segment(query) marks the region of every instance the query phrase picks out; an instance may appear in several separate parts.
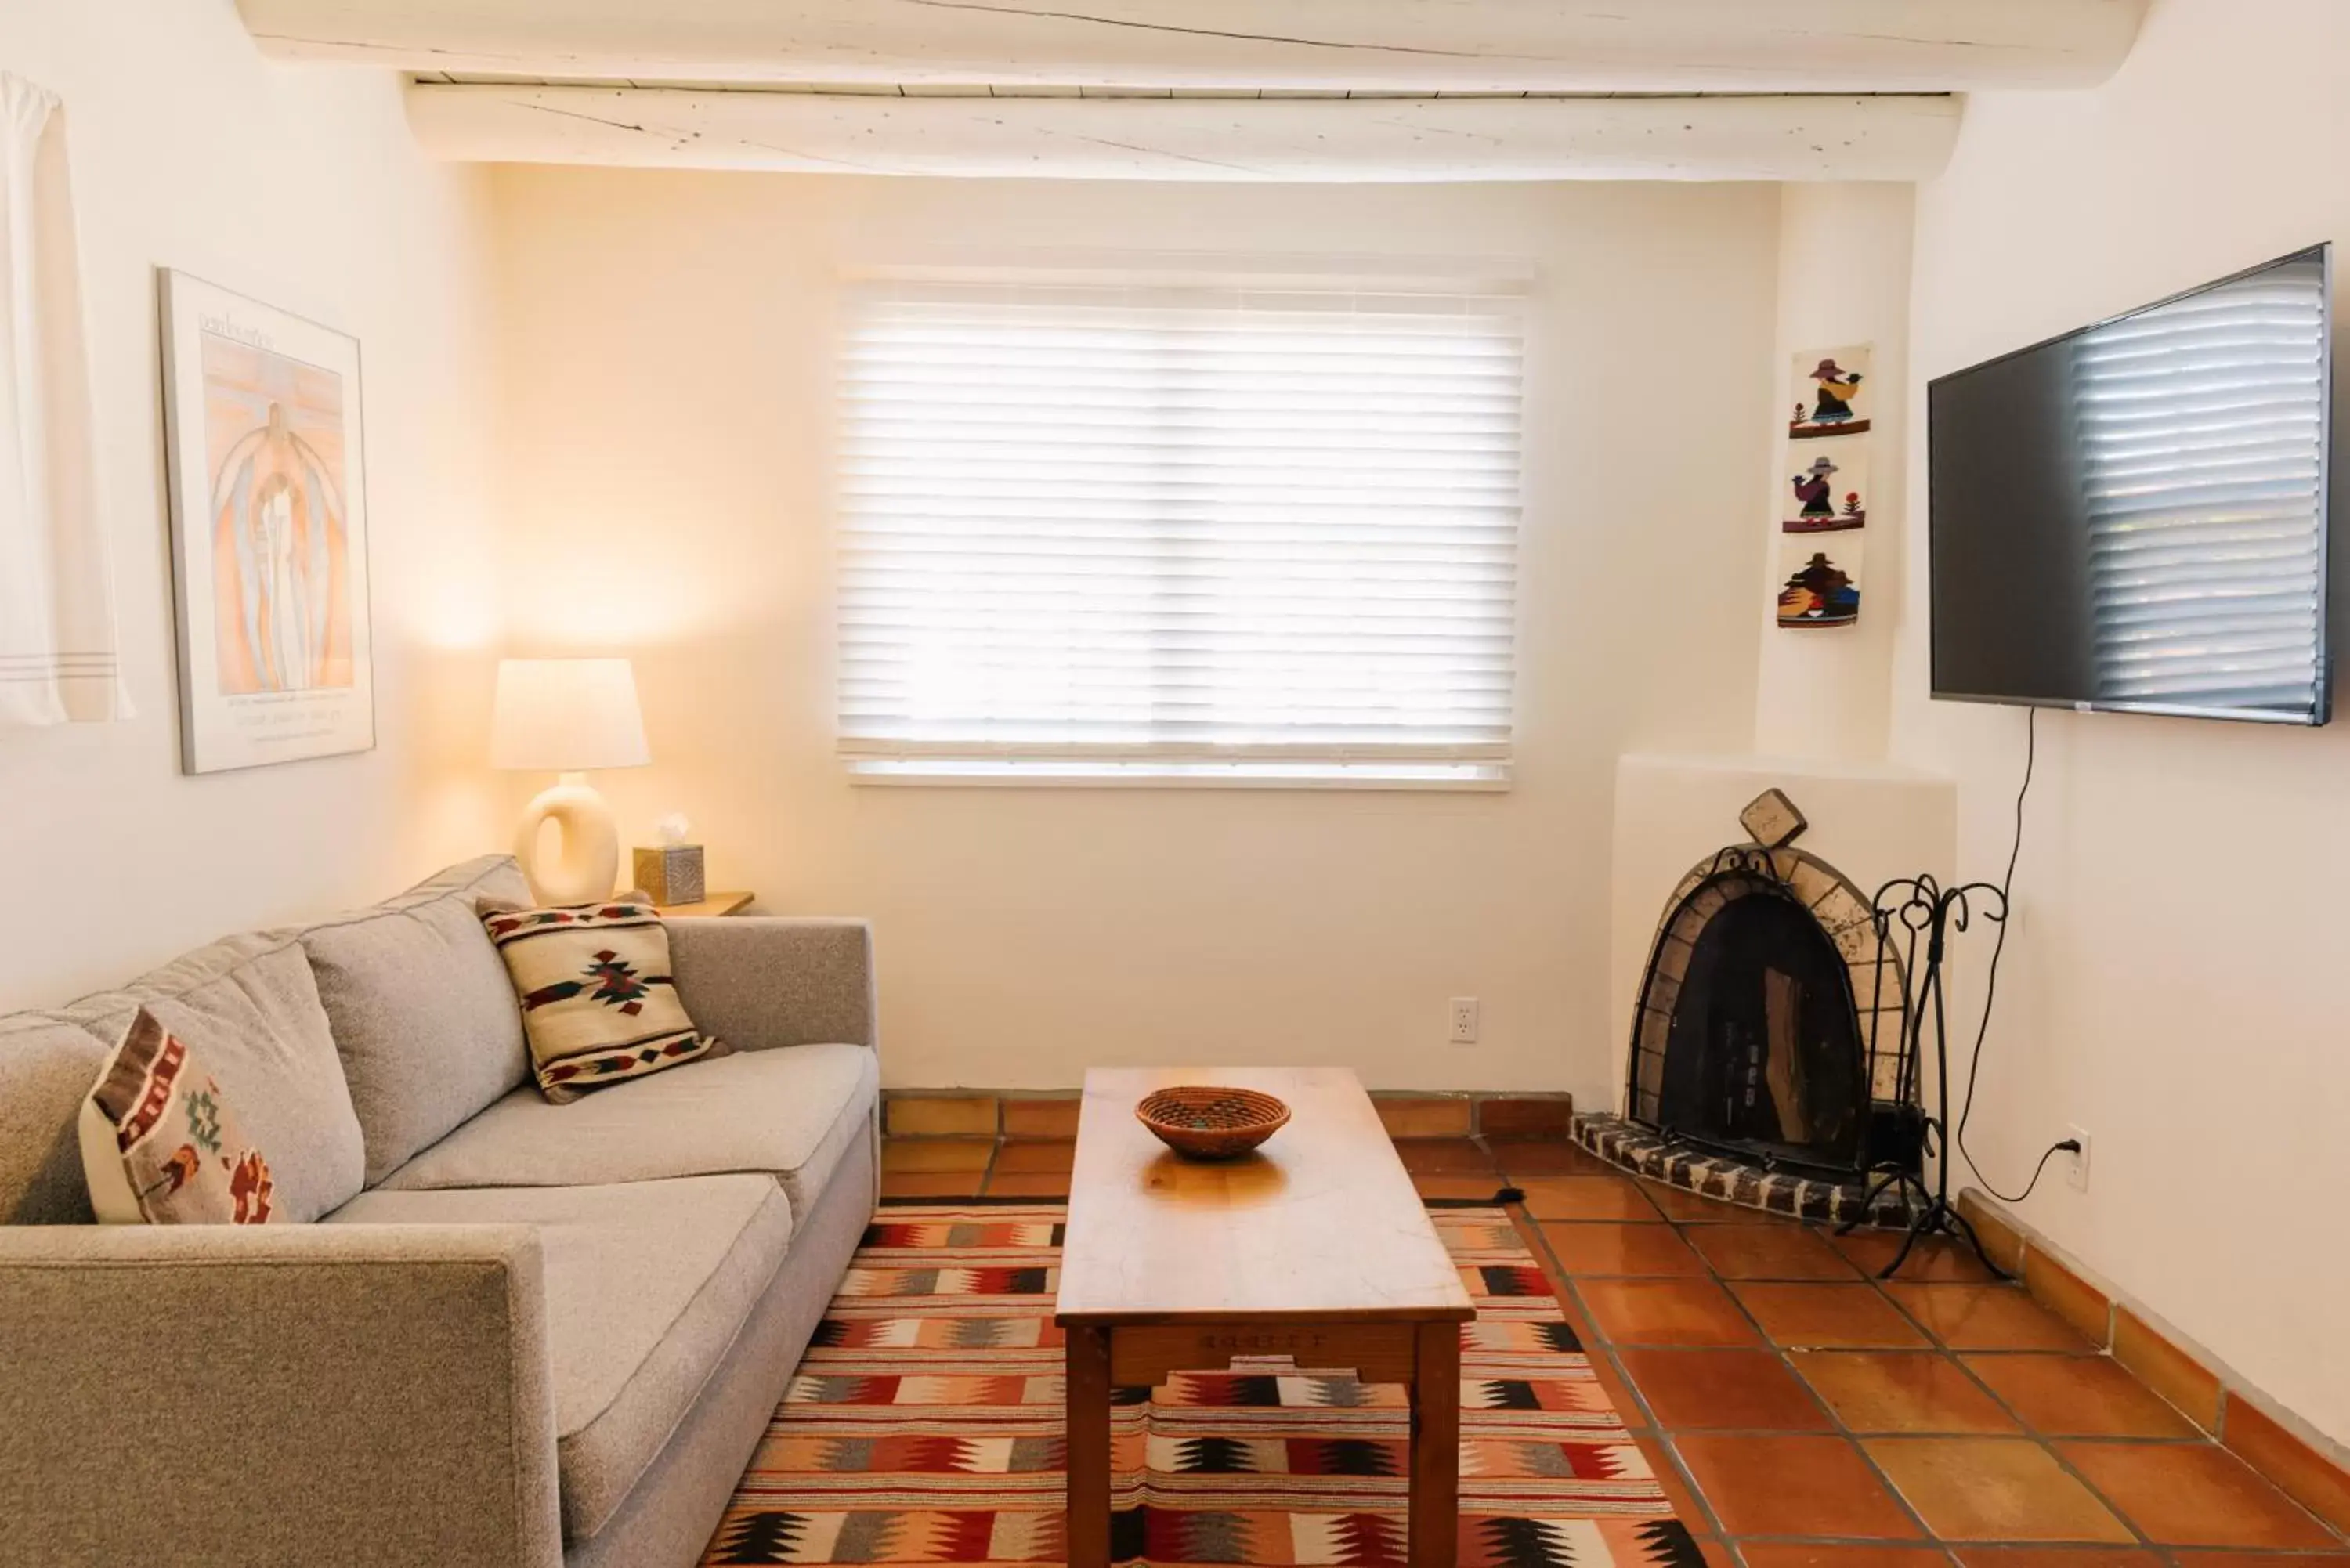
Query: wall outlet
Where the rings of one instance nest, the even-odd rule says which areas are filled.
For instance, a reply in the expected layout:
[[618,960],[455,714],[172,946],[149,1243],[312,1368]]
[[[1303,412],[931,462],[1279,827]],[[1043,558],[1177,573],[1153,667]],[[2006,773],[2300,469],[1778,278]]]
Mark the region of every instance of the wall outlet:
[[2086,1191],[2090,1184],[2092,1141],[2090,1134],[2079,1127],[2067,1127],[2067,1137],[2077,1142],[2080,1148],[2067,1153],[2066,1177],[2069,1185],[2075,1189]]
[[1451,999],[1449,1041],[1457,1044],[1474,1044],[1479,1039],[1480,1002],[1475,997]]

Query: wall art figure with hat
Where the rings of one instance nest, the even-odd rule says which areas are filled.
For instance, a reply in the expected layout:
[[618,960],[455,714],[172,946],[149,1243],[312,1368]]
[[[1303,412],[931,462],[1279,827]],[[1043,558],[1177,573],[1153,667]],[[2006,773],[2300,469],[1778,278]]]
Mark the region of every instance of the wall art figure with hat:
[[1795,376],[1789,433],[1791,439],[1835,438],[1866,433],[1871,424],[1867,410],[1875,390],[1867,382],[1868,348],[1862,346],[1824,354],[1800,354],[1795,357]]
[[1781,516],[1782,533],[1792,534],[1841,532],[1864,527],[1867,517],[1868,473],[1867,442],[1864,440],[1794,449],[1794,463]]

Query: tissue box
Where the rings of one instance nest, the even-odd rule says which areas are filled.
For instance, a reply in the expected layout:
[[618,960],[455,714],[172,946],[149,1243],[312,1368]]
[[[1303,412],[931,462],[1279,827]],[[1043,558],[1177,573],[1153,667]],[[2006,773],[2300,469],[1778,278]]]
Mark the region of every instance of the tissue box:
[[691,904],[703,899],[706,892],[702,846],[680,845],[654,847],[640,847],[633,849],[633,885],[647,893],[656,904],[667,905]]

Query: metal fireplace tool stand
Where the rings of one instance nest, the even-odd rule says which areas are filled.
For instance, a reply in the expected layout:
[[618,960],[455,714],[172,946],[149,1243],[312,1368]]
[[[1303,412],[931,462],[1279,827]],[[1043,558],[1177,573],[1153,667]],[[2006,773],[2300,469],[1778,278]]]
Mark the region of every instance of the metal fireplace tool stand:
[[[1915,977],[1909,1003],[1903,1010],[1902,1073],[1918,1075],[1924,1065],[1923,1038],[1930,1014],[1937,1079],[1936,1114],[1922,1116],[1921,1150],[1935,1159],[1935,1184],[1929,1189],[1918,1170],[1901,1161],[1885,1161],[1872,1168],[1858,1214],[1839,1228],[1839,1234],[1850,1233],[1871,1211],[1875,1200],[1887,1190],[1918,1198],[1902,1247],[1877,1277],[1892,1279],[1922,1236],[1954,1235],[1963,1240],[1994,1277],[2003,1281],[2011,1276],[1991,1261],[1973,1227],[1950,1200],[1949,1070],[1942,970],[1948,936],[1965,932],[1977,916],[2003,927],[2009,912],[2005,893],[1997,885],[1979,882],[1944,888],[1929,875],[1891,880],[1879,888],[1871,903],[1881,967],[1897,922],[1903,931],[1904,974]],[[1901,1097],[1918,1099],[1915,1082],[1901,1085]],[[1925,945],[1925,967],[1916,965],[1919,940]]]

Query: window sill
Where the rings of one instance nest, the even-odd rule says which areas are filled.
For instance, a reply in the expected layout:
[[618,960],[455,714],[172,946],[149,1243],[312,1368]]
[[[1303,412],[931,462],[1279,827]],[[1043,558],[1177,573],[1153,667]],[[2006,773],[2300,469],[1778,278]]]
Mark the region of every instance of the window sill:
[[856,758],[842,759],[851,783],[860,786],[988,788],[1174,788],[1364,790],[1406,792],[1502,793],[1512,788],[1510,763],[1492,760],[1453,763],[1181,763],[1164,761],[1027,761]]

